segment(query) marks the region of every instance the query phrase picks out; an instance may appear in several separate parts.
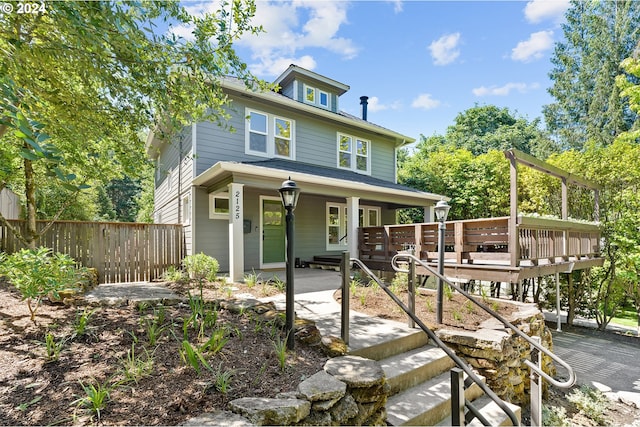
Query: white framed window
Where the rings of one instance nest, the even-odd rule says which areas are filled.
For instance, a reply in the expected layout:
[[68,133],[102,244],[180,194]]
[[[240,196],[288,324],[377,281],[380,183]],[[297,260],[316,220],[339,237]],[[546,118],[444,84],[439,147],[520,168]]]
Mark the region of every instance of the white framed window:
[[327,109],[331,108],[330,107],[330,98],[328,93],[324,91],[318,89],[318,105]]
[[291,119],[285,118],[254,110],[247,109],[246,114],[247,125],[246,130],[245,153],[265,157],[276,157],[290,159],[295,159],[295,153],[294,138],[295,122]]
[[167,174],[167,191],[170,192],[172,191],[173,186],[172,182],[173,170],[169,170]]
[[304,98],[304,102],[307,103],[316,105],[316,89],[313,87],[303,84]]
[[[343,250],[347,248],[348,244],[348,213],[346,204],[332,203],[327,203],[326,208],[326,250]],[[380,221],[381,215],[381,208],[372,206],[359,206],[359,227],[374,226],[378,226],[382,223]]]
[[187,195],[182,198],[182,224],[185,225],[190,225],[191,221],[191,202],[190,195]]
[[223,219],[228,220],[229,216],[229,197],[227,192],[221,193],[209,194],[209,219]]
[[349,169],[359,173],[370,174],[370,141],[349,135],[338,133],[338,141],[337,145],[338,151],[338,167],[344,169]]

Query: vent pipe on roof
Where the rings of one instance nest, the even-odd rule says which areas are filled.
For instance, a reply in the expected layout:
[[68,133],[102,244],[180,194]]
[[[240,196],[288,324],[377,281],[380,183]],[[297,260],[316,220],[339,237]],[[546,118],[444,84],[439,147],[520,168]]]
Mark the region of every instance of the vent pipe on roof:
[[369,97],[367,96],[361,96],[360,99],[360,103],[362,107],[362,119],[366,121],[367,121],[367,113],[368,101]]

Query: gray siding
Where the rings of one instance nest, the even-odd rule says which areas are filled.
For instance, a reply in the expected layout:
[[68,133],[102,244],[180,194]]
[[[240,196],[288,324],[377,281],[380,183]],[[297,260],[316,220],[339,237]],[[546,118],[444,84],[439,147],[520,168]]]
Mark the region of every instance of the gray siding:
[[295,120],[295,145],[296,161],[333,168],[337,167],[337,133],[341,132],[371,141],[371,176],[393,182],[395,181],[394,157],[395,153],[393,142],[372,133],[325,121],[280,108],[270,107],[248,100],[235,100],[228,124],[236,130],[233,134],[211,122],[197,124],[197,145],[196,176],[202,173],[219,161],[235,161],[239,162],[264,160],[265,157],[245,154],[245,109],[249,108],[288,118]]
[[217,259],[220,265],[220,271],[228,271],[229,265],[229,248],[228,250],[229,225],[228,220],[214,219],[209,219],[209,196],[205,189],[194,188],[194,211],[196,232],[194,239],[194,253],[198,253],[202,252]]

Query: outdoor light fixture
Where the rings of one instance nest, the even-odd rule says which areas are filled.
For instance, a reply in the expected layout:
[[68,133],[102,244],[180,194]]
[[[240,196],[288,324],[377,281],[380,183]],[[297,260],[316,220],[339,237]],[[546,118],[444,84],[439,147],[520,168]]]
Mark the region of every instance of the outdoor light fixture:
[[[442,276],[444,276],[444,263],[445,241],[445,235],[446,227],[445,222],[447,218],[450,207],[446,201],[442,200],[434,206],[436,217],[439,223],[438,230],[438,273]],[[438,277],[438,281],[436,311],[436,323],[440,324],[442,323],[443,303],[443,288],[444,284],[442,278]]]
[[295,341],[294,336],[295,313],[294,308],[294,247],[294,219],[293,210],[295,209],[298,199],[300,190],[295,183],[290,178],[283,182],[279,191],[281,195],[283,205],[286,210],[286,296],[285,319],[285,329],[287,336],[287,350],[293,350]]
[[446,201],[442,200],[436,204],[434,209],[437,220],[442,223],[446,221],[448,214],[449,211],[451,207]]
[[289,179],[283,182],[281,187],[279,191],[281,195],[283,205],[285,209],[289,209],[294,210],[297,204],[300,189],[297,187],[296,183],[289,178]]

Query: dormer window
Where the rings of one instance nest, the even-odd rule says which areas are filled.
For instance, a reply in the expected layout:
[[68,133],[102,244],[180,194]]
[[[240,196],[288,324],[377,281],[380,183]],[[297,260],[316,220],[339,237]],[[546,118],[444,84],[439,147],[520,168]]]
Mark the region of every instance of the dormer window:
[[330,98],[329,93],[318,88],[303,84],[303,88],[304,92],[303,97],[303,101],[308,104],[320,107],[326,109],[330,109]]

